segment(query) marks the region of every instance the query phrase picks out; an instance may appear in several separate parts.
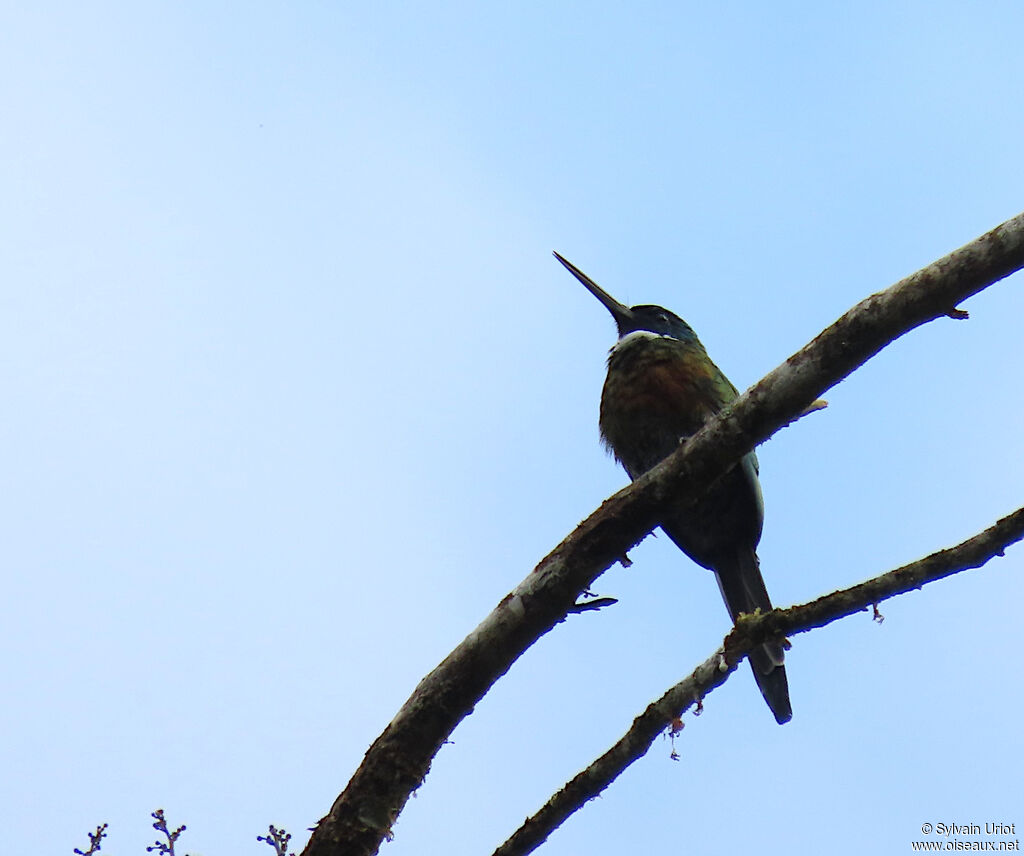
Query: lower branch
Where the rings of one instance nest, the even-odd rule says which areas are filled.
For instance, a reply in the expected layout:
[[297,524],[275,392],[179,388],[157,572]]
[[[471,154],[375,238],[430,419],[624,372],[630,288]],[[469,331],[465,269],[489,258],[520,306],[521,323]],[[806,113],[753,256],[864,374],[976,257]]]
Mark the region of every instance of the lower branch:
[[1024,507],[968,540],[844,590],[834,592],[808,603],[755,615],[742,615],[717,652],[637,716],[629,730],[605,753],[572,779],[494,852],[494,856],[523,856],[534,851],[547,837],[586,802],[595,797],[650,748],[657,736],[675,723],[684,712],[725,681],[753,648],[769,640],[818,628],[930,583],[969,569],[980,567],[995,556],[1002,556],[1008,546],[1024,538]]

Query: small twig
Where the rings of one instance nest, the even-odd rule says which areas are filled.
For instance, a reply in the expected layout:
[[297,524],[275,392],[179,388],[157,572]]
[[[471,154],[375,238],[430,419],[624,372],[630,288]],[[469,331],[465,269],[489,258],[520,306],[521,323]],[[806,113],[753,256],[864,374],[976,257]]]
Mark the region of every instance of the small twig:
[[84,851],[75,847],[73,852],[79,856],[92,856],[100,852],[102,839],[106,837],[107,823],[103,823],[97,827],[95,833],[88,833],[90,844],[88,851]]
[[575,604],[567,610],[567,614],[579,614],[588,611],[597,610],[617,603],[618,599],[611,597],[602,597],[592,600],[583,602],[579,602]]
[[274,848],[277,856],[285,856],[288,852],[288,847],[292,836],[283,829],[279,829],[271,824],[268,828],[268,836],[257,836],[258,841],[266,843]]
[[185,824],[172,831],[168,828],[163,809],[158,809],[150,815],[156,820],[152,827],[165,836],[167,842],[162,842],[158,839],[152,846],[147,846],[147,852],[156,852],[162,856],[176,856],[175,843],[186,828]]
[[779,429],[789,427],[801,419],[815,412],[826,409],[829,405],[827,401],[822,399],[817,399],[809,405],[802,411],[791,419],[784,423]]

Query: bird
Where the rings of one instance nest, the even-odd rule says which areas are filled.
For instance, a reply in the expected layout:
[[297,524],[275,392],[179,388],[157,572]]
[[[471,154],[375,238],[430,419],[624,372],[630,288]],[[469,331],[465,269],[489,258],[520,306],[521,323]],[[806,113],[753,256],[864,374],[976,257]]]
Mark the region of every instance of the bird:
[[[618,339],[609,353],[599,412],[600,438],[633,481],[651,469],[703,426],[707,419],[737,399],[738,390],[712,361],[691,326],[674,313],[658,305],[623,306],[572,263],[555,251],[553,256],[610,312],[617,326]],[[752,450],[709,487],[694,505],[666,508],[658,523],[665,534],[697,564],[714,572],[731,620],[735,623],[740,614],[772,610],[756,551],[762,533],[763,505],[757,457]],[[793,717],[781,642],[769,641],[751,651],[749,660],[757,685],[779,725]]]

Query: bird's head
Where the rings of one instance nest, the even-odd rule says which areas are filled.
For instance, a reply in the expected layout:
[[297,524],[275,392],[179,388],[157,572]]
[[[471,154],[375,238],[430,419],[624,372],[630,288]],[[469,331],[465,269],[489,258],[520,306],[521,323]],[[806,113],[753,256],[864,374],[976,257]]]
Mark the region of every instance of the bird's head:
[[568,270],[602,303],[612,316],[617,326],[620,339],[640,330],[685,341],[692,341],[696,339],[696,335],[690,326],[673,312],[657,305],[640,305],[628,307],[613,298],[588,276],[558,253],[554,252],[556,259]]

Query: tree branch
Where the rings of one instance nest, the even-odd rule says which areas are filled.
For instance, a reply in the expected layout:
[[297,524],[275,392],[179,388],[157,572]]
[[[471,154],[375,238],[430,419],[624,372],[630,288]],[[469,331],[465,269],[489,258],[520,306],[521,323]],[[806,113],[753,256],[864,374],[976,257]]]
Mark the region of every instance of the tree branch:
[[714,654],[637,716],[629,730],[606,752],[566,784],[494,852],[493,856],[523,856],[534,851],[569,817],[614,781],[625,769],[646,753],[659,734],[672,727],[683,713],[728,679],[753,648],[765,641],[815,629],[874,606],[885,600],[965,570],[980,567],[995,556],[1002,556],[1008,546],[1024,538],[1024,507],[1005,517],[981,533],[961,543],[847,589],[834,592],[808,603],[753,616],[743,616]]
[[609,499],[548,555],[437,668],[425,677],[370,749],[348,785],[314,830],[302,856],[368,856],[375,853],[413,790],[421,783],[437,750],[490,687],[528,647],[565,617],[577,595],[657,525],[659,510],[668,502],[692,502],[737,459],[802,413],[824,392],[896,338],[930,320],[957,312],[956,304],[1024,266],[1024,217],[1023,213],[953,253],[855,306],[824,332],[755,385],[657,467]]

